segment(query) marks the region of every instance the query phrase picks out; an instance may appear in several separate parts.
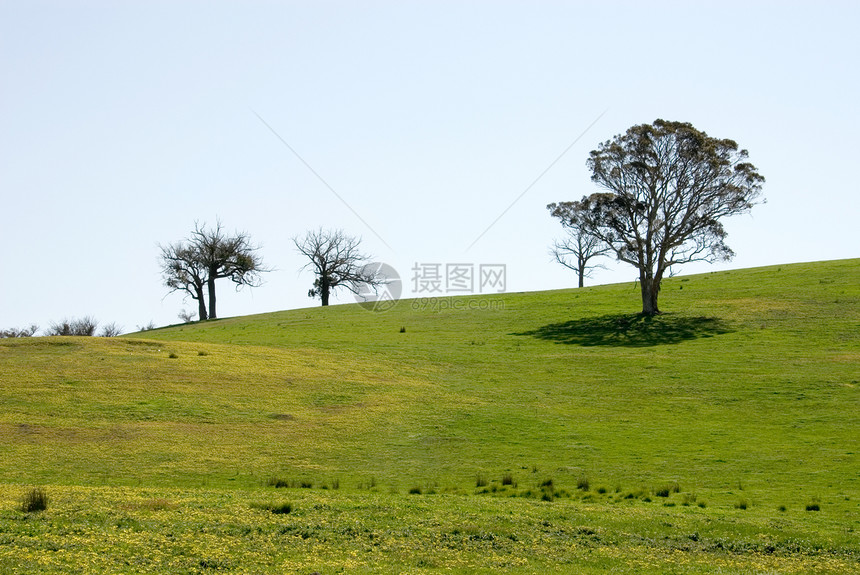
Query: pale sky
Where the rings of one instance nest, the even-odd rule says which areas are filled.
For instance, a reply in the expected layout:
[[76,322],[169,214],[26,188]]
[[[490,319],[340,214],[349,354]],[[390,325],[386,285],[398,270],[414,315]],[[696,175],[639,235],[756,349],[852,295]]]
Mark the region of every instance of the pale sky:
[[[137,325],[177,323],[180,310],[196,310],[196,302],[168,294],[160,278],[157,245],[185,238],[198,220],[249,232],[272,270],[262,287],[237,293],[226,279],[219,282],[219,316],[225,317],[320,305],[306,296],[313,281],[290,238],[322,225],[362,237],[366,251],[400,271],[408,298],[411,294],[414,264],[505,264],[508,292],[575,287],[575,274],[550,261],[549,246],[562,230],[544,206],[596,192],[585,164],[589,151],[631,126],[660,119],[689,122],[714,137],[735,139],[766,178],[765,205],[725,222],[737,257],[730,263],[681,267],[683,273],[860,256],[857,168],[860,94],[860,2],[580,2],[492,1],[284,2],[224,1],[54,2],[0,0],[0,227],[4,260],[0,297],[0,329],[89,315],[132,331]],[[634,268],[608,259],[609,270],[596,274],[589,284],[634,280]],[[569,146],[569,150],[532,187],[528,188]],[[260,118],[302,157],[297,158]],[[355,301],[344,292],[337,302]]]

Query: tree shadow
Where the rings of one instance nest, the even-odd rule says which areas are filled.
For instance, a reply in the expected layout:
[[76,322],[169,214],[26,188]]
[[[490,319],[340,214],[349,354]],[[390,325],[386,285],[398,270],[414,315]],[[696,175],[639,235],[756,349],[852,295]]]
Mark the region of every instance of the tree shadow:
[[639,314],[613,314],[596,317],[589,317],[556,324],[549,324],[534,330],[511,334],[521,336],[528,336],[563,344],[586,346],[644,347],[668,344],[675,344],[685,341],[729,333],[734,331],[726,322],[718,318],[681,316],[670,314],[651,316]]

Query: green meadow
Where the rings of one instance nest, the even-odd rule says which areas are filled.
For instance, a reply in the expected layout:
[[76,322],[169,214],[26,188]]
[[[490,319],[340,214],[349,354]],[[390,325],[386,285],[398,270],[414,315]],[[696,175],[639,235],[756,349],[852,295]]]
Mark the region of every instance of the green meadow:
[[[115,338],[52,337],[0,340],[0,573],[371,573],[860,573],[860,260],[852,259],[673,277],[662,284],[660,317],[641,318],[638,286],[631,283],[554,291],[403,300],[386,312],[372,312],[355,305],[305,309],[174,326]],[[23,512],[20,501],[33,486],[41,486],[50,498],[44,511]]]

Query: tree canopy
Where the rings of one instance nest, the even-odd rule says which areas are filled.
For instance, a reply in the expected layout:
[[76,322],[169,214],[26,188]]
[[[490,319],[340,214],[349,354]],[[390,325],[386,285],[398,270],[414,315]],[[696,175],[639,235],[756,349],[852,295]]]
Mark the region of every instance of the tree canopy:
[[659,314],[658,296],[663,276],[671,266],[697,261],[729,260],[734,254],[725,242],[727,234],[720,220],[725,217],[748,212],[759,200],[764,179],[747,159],[749,153],[732,140],[714,138],[686,123],[658,120],[653,123],[634,126],[591,152],[587,164],[592,173],[592,181],[605,190],[575,201],[548,205],[551,215],[580,228],[587,234],[606,244],[619,260],[638,268],[644,315]]

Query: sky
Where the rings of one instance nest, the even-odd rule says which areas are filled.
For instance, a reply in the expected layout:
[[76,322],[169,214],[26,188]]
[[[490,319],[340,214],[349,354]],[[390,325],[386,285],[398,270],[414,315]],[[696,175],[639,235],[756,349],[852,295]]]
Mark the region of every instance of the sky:
[[[577,199],[597,191],[585,164],[590,150],[635,125],[661,119],[688,122],[711,136],[736,140],[766,179],[763,205],[724,221],[736,258],[724,264],[691,264],[675,271],[680,274],[860,256],[856,222],[860,209],[856,171],[860,131],[859,2],[744,2],[328,1],[0,1],[0,242],[4,261],[0,295],[0,330],[87,316],[133,331],[139,326],[174,324],[182,310],[195,311],[197,303],[165,288],[159,270],[159,245],[184,239],[198,222],[249,233],[270,270],[260,288],[236,290],[226,279],[218,283],[220,318],[320,305],[306,295],[314,280],[291,240],[321,226],[361,237],[364,252],[399,271],[405,297],[443,297],[456,292],[417,292],[415,280],[448,266],[505,266],[505,292],[575,288],[576,274],[553,262],[548,249],[563,230],[547,211],[547,203]],[[588,284],[632,282],[638,273],[631,266],[609,259]],[[476,299],[499,288],[475,284]],[[355,302],[346,291],[334,303]]]

